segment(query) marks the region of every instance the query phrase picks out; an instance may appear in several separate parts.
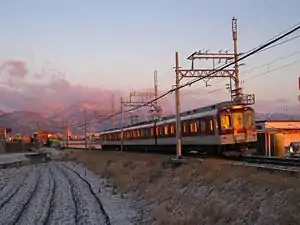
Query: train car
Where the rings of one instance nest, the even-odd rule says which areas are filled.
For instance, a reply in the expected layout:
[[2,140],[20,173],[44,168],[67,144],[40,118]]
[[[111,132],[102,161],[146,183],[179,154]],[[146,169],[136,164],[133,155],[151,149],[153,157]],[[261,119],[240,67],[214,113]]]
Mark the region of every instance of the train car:
[[[181,113],[182,145],[183,152],[191,151],[195,151],[206,154],[229,155],[252,154],[254,152],[247,147],[257,141],[257,134],[255,124],[255,112],[251,107],[233,104],[232,102],[223,102],[217,104],[196,109]],[[176,141],[176,118],[174,115],[165,117],[158,121],[145,122],[123,128],[123,146],[125,150],[143,149],[147,151],[155,150],[162,151],[175,151]],[[119,149],[121,145],[121,136],[122,130],[119,128],[100,132],[100,140],[102,149]]]

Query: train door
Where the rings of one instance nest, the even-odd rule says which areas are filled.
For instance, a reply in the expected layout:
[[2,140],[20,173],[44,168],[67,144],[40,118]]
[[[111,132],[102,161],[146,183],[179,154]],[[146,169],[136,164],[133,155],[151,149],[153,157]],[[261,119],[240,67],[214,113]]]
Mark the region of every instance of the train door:
[[230,113],[226,112],[227,113],[221,113],[218,118],[219,118],[219,122],[220,124],[219,129],[219,133],[222,137],[221,138],[221,143],[224,144],[228,144],[232,143],[233,139],[232,134],[233,134],[232,130],[233,131],[232,119]]
[[242,111],[234,111],[236,112],[232,112],[232,116],[233,132],[233,138],[234,142],[245,142],[246,140],[246,136],[244,122],[244,116]]
[[245,112],[244,110],[244,125],[246,137],[246,141],[249,142],[253,142],[257,141],[257,135],[255,123],[255,118],[254,114],[255,114],[253,110],[248,110],[247,108]]

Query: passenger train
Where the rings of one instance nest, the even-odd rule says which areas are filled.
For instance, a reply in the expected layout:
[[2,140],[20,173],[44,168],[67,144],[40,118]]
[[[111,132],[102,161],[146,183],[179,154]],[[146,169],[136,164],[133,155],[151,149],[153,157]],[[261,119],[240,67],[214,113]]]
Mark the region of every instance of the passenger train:
[[[257,141],[257,134],[255,124],[255,115],[254,110],[250,107],[242,105],[237,105],[230,102],[222,102],[217,104],[188,111],[181,113],[182,143],[182,147],[183,153],[190,151],[196,151],[205,154],[228,155],[241,155],[254,153],[248,147],[253,143]],[[176,117],[172,115],[163,118],[157,121],[149,121],[129,126],[123,128],[123,146],[124,150],[129,150],[142,149],[146,151],[173,151],[175,154],[176,138]],[[103,149],[120,149],[122,130],[120,128],[105,131],[100,133],[100,142]]]

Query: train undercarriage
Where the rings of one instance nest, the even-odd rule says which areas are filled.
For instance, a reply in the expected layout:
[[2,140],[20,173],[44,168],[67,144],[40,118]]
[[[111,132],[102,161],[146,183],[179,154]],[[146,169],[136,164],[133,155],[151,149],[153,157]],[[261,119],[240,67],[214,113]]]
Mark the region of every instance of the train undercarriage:
[[[182,145],[182,154],[185,155],[195,154],[199,155],[216,156],[237,157],[242,156],[247,156],[252,155],[256,153],[256,149],[252,148],[252,143],[236,143],[238,144],[230,145]],[[171,154],[176,154],[176,145],[147,145],[149,146],[143,145],[123,145],[123,151],[146,152],[152,153]],[[116,150],[121,151],[121,145],[102,145],[102,150]]]

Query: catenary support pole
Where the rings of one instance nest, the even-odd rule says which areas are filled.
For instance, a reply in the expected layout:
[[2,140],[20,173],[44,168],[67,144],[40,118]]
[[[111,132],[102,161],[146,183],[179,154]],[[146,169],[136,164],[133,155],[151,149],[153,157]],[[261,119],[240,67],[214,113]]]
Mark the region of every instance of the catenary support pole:
[[120,135],[121,143],[121,152],[123,152],[123,143],[124,145],[123,138],[124,133],[123,130],[123,118],[124,120],[123,115],[123,99],[121,96],[121,106],[120,104],[121,110],[121,137]]
[[178,52],[176,52],[175,56],[176,68],[175,66],[176,78],[176,86],[175,95],[176,113],[176,141],[177,159],[183,158],[182,157],[182,144],[181,131],[181,127],[180,108],[180,96],[179,87],[180,83],[179,64],[179,56]]

